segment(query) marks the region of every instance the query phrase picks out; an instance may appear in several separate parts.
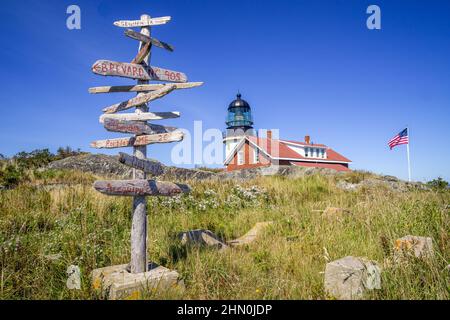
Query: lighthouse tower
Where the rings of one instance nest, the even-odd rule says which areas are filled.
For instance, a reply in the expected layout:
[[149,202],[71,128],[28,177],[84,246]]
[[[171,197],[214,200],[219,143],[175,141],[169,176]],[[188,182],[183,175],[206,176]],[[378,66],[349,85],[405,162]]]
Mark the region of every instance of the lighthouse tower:
[[226,124],[227,128],[223,141],[225,145],[225,158],[227,158],[231,152],[239,142],[244,135],[255,135],[253,127],[253,121],[250,106],[247,101],[241,99],[241,95],[242,94],[238,93],[236,99],[231,102],[229,106],[226,120]]

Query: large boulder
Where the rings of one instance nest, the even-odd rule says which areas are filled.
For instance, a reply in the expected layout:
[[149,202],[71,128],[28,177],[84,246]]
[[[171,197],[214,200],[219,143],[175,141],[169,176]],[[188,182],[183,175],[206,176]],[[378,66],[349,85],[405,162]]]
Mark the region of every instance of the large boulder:
[[97,175],[116,176],[122,178],[132,178],[132,169],[129,167],[120,163],[117,156],[112,156],[101,154],[92,154],[88,153],[85,154],[68,157],[61,160],[54,161],[47,165],[47,169],[66,169],[79,170],[85,172],[89,172]]
[[[132,178],[132,168],[123,164],[118,161],[118,156],[113,156],[102,154],[93,154],[88,153],[70,157],[64,159],[51,162],[46,168],[49,169],[69,169],[92,173],[96,175],[107,176],[111,176],[126,179]],[[159,177],[159,179],[164,179],[187,180],[194,179],[198,180],[214,178],[218,175],[213,172],[195,169],[179,168],[178,167],[166,166],[156,160],[149,159],[162,167],[162,171],[152,177]]]
[[418,236],[408,235],[403,237],[396,240],[394,250],[394,257],[396,261],[401,261],[409,256],[413,256],[420,259],[428,258],[433,255],[433,243],[431,237],[424,237]]
[[324,284],[326,293],[338,299],[347,300],[360,299],[364,297],[364,293],[368,290],[379,289],[381,288],[381,270],[375,262],[362,258],[348,256],[337,260],[327,263],[325,270],[325,275]]

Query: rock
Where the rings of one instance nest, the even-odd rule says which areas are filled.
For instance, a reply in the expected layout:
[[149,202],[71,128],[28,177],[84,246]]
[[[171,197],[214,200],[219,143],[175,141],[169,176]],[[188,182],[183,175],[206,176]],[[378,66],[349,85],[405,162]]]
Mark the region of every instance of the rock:
[[69,290],[79,290],[81,287],[80,270],[78,266],[74,265],[70,265],[67,269],[66,273],[67,271],[68,278],[66,282],[66,285]]
[[217,174],[213,172],[204,170],[194,169],[181,168],[170,166],[165,166],[164,168],[163,179],[168,180],[172,178],[179,180],[187,180],[191,179],[196,180],[200,180],[216,178]]
[[254,227],[249,230],[246,234],[241,237],[234,240],[228,241],[227,243],[232,246],[239,246],[243,245],[248,244],[256,240],[256,239],[263,231],[265,229],[270,225],[273,224],[273,221],[268,221],[266,222],[259,222],[254,225]]
[[394,253],[394,257],[397,261],[412,255],[418,258],[430,258],[433,254],[433,245],[431,237],[424,237],[408,235],[407,236],[400,238],[395,241]]
[[336,260],[326,264],[324,284],[326,293],[338,299],[346,300],[361,299],[367,290],[380,289],[381,287],[381,270],[376,262],[361,258],[349,256]]
[[192,230],[184,232],[178,233],[178,237],[180,240],[182,245],[195,245],[212,247],[216,247],[219,249],[224,249],[229,247],[219,239],[215,234],[208,230],[202,229],[195,229],[197,230]]
[[177,271],[166,268],[150,262],[148,267],[148,271],[134,274],[127,271],[127,264],[117,265],[92,270],[92,283],[93,289],[99,293],[101,297],[113,300],[123,299],[130,300],[141,299],[151,292],[165,292],[171,290],[183,291],[185,289],[184,282],[180,277]]
[[64,169],[79,170],[84,172],[88,172],[98,175],[116,176],[123,178],[132,178],[132,168],[122,164],[118,161],[118,157],[101,154],[85,154],[68,157],[64,159],[51,162],[47,165],[46,169]]
[[337,182],[336,186],[341,189],[347,191],[356,191],[359,187],[359,185],[357,184],[352,183],[342,180]]
[[[126,179],[132,178],[132,168],[120,163],[117,156],[112,156],[101,154],[93,154],[88,153],[70,157],[60,160],[54,161],[47,165],[46,169],[65,169],[78,170],[92,173],[96,175],[107,176],[111,176]],[[183,180],[192,179],[199,180],[215,178],[217,174],[213,172],[195,169],[180,168],[164,165],[157,160],[149,159],[151,161],[160,165],[162,170],[156,174],[152,175],[153,178],[157,176],[163,179],[172,179]]]
[[225,171],[217,174],[217,177],[223,179],[235,179],[244,180],[253,179],[259,176],[269,176],[276,175],[290,177],[294,178],[306,176],[314,174],[320,174],[328,176],[335,175],[339,175],[343,173],[331,169],[321,168],[306,167],[302,167],[282,165],[271,165],[262,167],[252,168],[230,171]]

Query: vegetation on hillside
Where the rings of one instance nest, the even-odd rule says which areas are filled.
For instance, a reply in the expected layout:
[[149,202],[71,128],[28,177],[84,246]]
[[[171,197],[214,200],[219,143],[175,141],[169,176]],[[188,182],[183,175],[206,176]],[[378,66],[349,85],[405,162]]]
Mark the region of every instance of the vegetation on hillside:
[[[412,190],[408,192],[395,192],[388,188],[361,188],[356,191],[344,191],[336,187],[336,179],[359,181],[366,173],[352,173],[340,176],[312,175],[296,179],[283,177],[263,177],[243,182],[238,187],[235,181],[190,181],[192,193],[174,198],[148,197],[148,254],[152,261],[178,271],[186,284],[186,292],[153,293],[147,298],[220,299],[327,299],[323,285],[323,271],[327,262],[349,255],[366,257],[379,262],[382,268],[382,289],[368,293],[368,299],[449,299],[450,272],[448,262],[450,257],[449,238],[449,214],[450,192],[446,190],[434,191]],[[98,295],[91,289],[90,272],[96,268],[129,262],[130,253],[131,198],[105,196],[93,190],[91,184],[95,177],[89,174],[72,171],[44,171],[13,189],[0,191],[0,299],[98,299]],[[219,252],[213,249],[181,246],[176,238],[178,232],[200,228],[209,229],[227,241],[241,236],[258,221],[275,221],[262,238],[248,246]],[[427,261],[413,260],[401,266],[391,262],[392,250],[395,240],[408,234],[433,237],[435,255]],[[82,289],[70,291],[66,287],[66,268],[72,264],[78,265],[82,273]],[[326,218],[318,211],[328,206],[347,208],[351,213],[340,218]],[[54,186],[62,181],[71,181],[74,185]]]
[[4,188],[11,188],[17,186],[19,183],[29,181],[33,179],[33,175],[39,174],[37,169],[43,167],[53,161],[60,160],[72,156],[83,154],[83,153],[80,149],[74,150],[70,146],[65,147],[59,147],[54,155],[47,149],[38,149],[28,152],[23,151],[16,154],[11,159],[7,159],[0,153],[0,185]]

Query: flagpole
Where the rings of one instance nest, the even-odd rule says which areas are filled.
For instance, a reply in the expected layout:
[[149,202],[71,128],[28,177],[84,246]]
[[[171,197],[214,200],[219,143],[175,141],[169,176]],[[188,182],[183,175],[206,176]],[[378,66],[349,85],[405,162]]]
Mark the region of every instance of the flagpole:
[[410,147],[409,147],[411,139],[410,138],[410,134],[409,127],[407,127],[408,140],[407,147],[407,152],[408,170],[408,179],[410,183],[411,181],[411,173],[410,156]]

